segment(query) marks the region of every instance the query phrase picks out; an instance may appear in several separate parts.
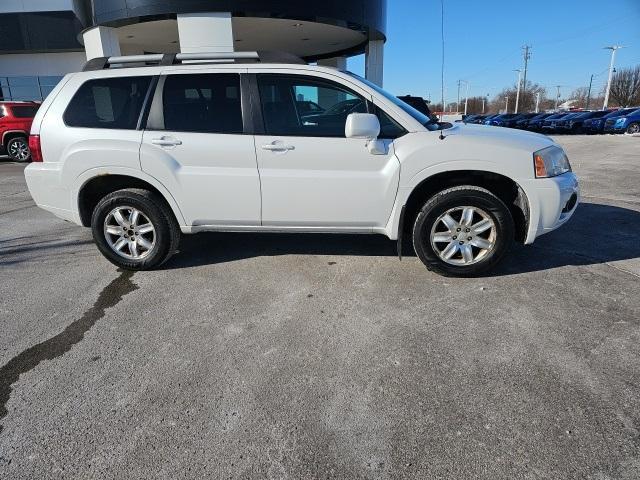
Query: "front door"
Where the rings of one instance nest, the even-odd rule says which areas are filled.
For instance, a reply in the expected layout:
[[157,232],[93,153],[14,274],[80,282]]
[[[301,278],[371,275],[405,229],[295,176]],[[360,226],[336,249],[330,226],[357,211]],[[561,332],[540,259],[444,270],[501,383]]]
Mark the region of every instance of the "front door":
[[399,178],[399,163],[390,144],[386,155],[373,155],[366,149],[366,140],[345,138],[346,117],[351,113],[365,113],[368,109],[368,103],[364,96],[330,79],[292,74],[259,73],[257,78],[265,135],[256,135],[256,149],[262,189],[262,225],[268,226],[313,227],[355,229],[368,229],[386,225],[395,200]]
[[244,132],[240,80],[240,72],[231,72],[227,69],[224,73],[212,71],[185,72],[173,71],[161,78],[143,138],[140,157],[143,170],[157,179],[174,195],[188,224],[196,226],[260,226],[260,185],[253,136]]

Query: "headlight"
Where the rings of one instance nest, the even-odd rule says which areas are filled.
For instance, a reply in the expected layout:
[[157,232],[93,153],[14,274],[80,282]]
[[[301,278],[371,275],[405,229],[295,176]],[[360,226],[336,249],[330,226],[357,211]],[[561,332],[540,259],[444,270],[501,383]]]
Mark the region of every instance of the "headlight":
[[627,121],[626,117],[621,117],[616,120],[616,124],[621,124],[625,123],[626,119]]
[[534,161],[534,170],[536,178],[547,178],[552,177],[571,171],[571,167],[568,159],[562,148],[555,146],[551,146],[533,153]]

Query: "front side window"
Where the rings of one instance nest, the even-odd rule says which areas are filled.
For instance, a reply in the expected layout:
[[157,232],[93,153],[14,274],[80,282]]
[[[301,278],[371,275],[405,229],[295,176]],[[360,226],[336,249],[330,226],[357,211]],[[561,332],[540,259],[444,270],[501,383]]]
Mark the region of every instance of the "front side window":
[[271,74],[258,74],[258,83],[261,99],[261,104],[266,133],[270,135],[324,137],[344,137],[347,116],[352,113],[367,113],[367,104],[366,100],[343,86],[317,78]]
[[151,77],[122,77],[91,80],[83,84],[74,96],[64,114],[64,120],[67,125],[73,127],[116,129],[136,129],[146,94],[151,81]]
[[171,131],[233,134],[243,133],[242,107],[240,89],[240,78],[238,74],[220,74],[183,74],[169,75],[166,79],[163,92],[164,124],[164,129]]

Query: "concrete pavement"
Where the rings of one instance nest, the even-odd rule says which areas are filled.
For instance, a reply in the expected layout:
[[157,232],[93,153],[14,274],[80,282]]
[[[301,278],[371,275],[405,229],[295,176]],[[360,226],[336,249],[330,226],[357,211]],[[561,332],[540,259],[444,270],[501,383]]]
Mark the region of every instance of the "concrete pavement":
[[490,278],[447,279],[428,272],[414,256],[397,261],[394,243],[378,236],[231,234],[202,234],[184,239],[181,252],[159,272],[118,273],[95,249],[89,231],[64,222],[32,205],[19,164],[0,164],[0,479],[339,478],[638,479],[640,470],[640,139],[620,136],[560,137],[583,184],[584,202],[570,223],[528,247],[516,247],[504,264]]

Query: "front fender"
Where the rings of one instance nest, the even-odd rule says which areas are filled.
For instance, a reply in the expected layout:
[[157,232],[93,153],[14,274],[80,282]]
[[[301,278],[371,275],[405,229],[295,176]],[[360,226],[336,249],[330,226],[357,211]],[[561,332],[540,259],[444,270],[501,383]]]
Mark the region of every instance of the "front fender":
[[388,223],[385,228],[385,233],[391,240],[396,240],[400,233],[402,212],[410,196],[422,183],[439,174],[446,173],[465,172],[465,174],[471,172],[492,173],[508,178],[516,184],[519,192],[518,201],[523,203],[521,206],[530,225],[525,238],[530,239],[530,230],[537,227],[537,221],[533,226],[531,220],[537,218],[538,213],[538,206],[531,203],[531,198],[536,198],[531,191],[531,183],[521,181],[506,174],[498,168],[498,165],[489,162],[469,160],[444,162],[424,168],[409,179],[407,183],[399,187],[397,198]]

